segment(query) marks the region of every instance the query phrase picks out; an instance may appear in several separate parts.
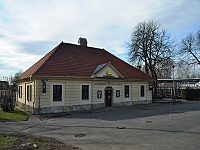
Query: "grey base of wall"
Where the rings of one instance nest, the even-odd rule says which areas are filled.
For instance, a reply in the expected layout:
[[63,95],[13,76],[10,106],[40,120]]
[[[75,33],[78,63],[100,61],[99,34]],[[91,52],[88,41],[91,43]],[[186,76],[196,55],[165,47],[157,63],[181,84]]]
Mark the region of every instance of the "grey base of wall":
[[[105,107],[105,105],[104,103],[94,104],[79,105],[65,106],[58,106],[48,107],[34,108],[25,104],[21,103],[22,102],[17,102],[17,105],[24,110],[28,111],[33,114],[40,114],[57,113],[74,112],[84,111],[96,109],[100,109]],[[141,100],[139,101],[134,101],[120,102],[114,103],[112,107],[119,106],[129,106],[141,104],[148,104],[152,103],[152,100]]]

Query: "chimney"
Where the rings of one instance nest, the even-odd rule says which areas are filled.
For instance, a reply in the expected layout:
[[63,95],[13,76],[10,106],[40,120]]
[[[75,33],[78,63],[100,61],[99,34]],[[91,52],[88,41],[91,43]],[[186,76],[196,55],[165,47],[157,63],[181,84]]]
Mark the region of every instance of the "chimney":
[[85,38],[80,37],[78,41],[78,43],[79,45],[87,47],[87,39]]

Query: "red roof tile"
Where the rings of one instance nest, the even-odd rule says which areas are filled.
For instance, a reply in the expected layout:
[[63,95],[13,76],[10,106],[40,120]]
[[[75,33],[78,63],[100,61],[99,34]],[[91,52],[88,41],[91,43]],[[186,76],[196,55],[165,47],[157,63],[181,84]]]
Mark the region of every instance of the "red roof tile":
[[103,64],[110,62],[125,78],[136,79],[152,79],[151,77],[141,71],[137,69],[120,59],[103,49],[101,49],[90,47],[86,47],[78,45],[66,43],[61,43],[51,51],[31,67],[23,73],[20,77],[21,79],[30,77],[31,76],[47,76],[45,77],[52,76],[62,76],[85,77],[91,77],[91,76],[98,65]]

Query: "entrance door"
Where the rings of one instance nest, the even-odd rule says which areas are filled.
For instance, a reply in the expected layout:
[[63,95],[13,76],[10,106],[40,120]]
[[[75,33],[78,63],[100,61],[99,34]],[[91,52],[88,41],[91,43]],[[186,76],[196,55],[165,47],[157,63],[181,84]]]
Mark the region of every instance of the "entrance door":
[[112,105],[112,87],[106,87],[105,92],[105,103],[106,107],[111,107]]

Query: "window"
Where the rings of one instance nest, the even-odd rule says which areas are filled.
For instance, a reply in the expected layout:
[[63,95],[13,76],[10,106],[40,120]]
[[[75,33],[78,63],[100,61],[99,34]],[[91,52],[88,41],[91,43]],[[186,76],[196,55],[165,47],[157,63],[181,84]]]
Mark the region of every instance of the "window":
[[53,101],[62,101],[62,85],[53,85]]
[[140,90],[140,95],[141,97],[145,97],[145,86],[143,85],[141,85]]
[[124,97],[127,98],[129,97],[129,85],[125,85],[124,88]]
[[25,99],[29,100],[29,95],[30,97],[29,90],[29,85],[28,85],[26,90],[27,92],[26,96],[28,97]]
[[19,86],[18,89],[18,97],[21,98],[22,98],[22,86]]
[[27,94],[26,93],[27,98],[25,98],[29,101],[32,101],[32,85],[27,85],[27,90],[26,88]]
[[29,95],[30,101],[32,101],[32,85],[30,85],[29,88],[30,92],[29,90],[30,97]]
[[82,100],[89,100],[89,85],[82,85]]

